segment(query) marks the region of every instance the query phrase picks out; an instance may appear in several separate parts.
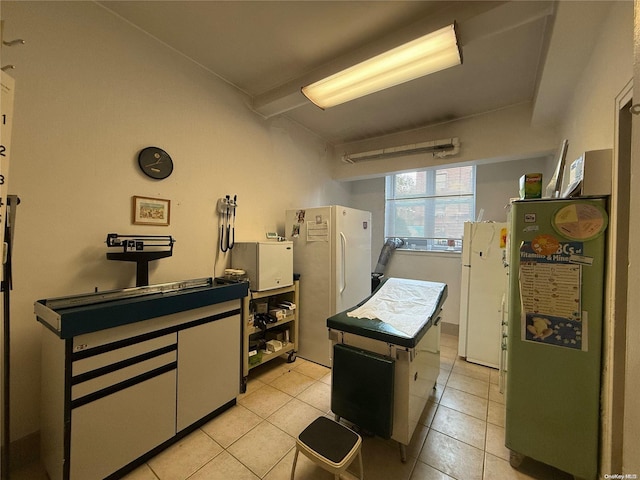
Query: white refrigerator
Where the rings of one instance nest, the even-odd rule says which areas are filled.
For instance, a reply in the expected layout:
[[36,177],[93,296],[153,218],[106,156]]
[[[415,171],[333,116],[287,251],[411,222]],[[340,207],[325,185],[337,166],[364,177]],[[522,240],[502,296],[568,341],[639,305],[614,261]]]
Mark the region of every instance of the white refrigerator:
[[299,346],[298,355],[305,359],[330,367],[332,352],[326,321],[328,317],[355,306],[371,294],[371,213],[347,207],[333,205],[303,209],[287,210],[285,224],[287,240],[293,241],[293,265],[294,273],[300,274]]
[[505,248],[506,248],[507,224],[495,222],[465,222],[464,227],[462,258],[459,337],[458,354],[468,361],[497,369],[500,363],[502,338],[502,322],[508,278],[508,273]]

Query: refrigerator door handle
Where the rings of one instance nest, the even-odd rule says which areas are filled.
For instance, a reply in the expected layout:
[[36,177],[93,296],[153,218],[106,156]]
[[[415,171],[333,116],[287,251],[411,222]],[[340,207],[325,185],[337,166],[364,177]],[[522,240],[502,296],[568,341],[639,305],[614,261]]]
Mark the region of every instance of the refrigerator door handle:
[[501,305],[500,309],[501,319],[500,342],[499,372],[499,392],[504,394],[505,388],[506,366],[506,337],[505,330],[504,326],[506,325],[505,319],[506,299],[506,294],[503,293],[501,300]]
[[346,288],[346,254],[347,242],[346,237],[343,232],[340,232],[341,246],[341,282],[342,284],[340,290],[340,295],[344,292]]

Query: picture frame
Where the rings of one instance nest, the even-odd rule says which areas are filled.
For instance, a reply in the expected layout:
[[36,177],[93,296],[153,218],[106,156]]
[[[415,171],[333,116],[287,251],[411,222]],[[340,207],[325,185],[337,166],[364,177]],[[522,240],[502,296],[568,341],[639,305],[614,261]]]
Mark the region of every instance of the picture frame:
[[146,225],[169,226],[170,222],[170,200],[165,199],[137,196],[132,196],[132,222],[136,225]]

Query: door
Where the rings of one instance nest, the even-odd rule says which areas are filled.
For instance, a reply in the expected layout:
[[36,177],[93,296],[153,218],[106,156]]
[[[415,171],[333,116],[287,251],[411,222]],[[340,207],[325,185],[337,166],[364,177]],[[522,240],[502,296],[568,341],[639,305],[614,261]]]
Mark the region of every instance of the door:
[[71,451],[70,480],[99,480],[116,471],[175,435],[175,381],[176,377],[174,369],[72,410],[70,447]]
[[615,120],[614,129],[615,137],[612,176],[612,192],[609,204],[610,212],[610,222],[608,242],[607,292],[606,290],[607,305],[605,347],[603,353],[602,418],[601,449],[601,472],[622,471],[624,416],[624,366],[626,350],[627,299],[629,254],[629,207],[631,136],[632,115],[630,109],[632,102],[632,81],[630,80],[617,97],[615,103]]
[[[629,321],[627,325],[627,353],[625,369],[625,398],[623,464],[623,471],[630,473],[640,472],[640,459],[637,454],[640,449],[640,439],[637,434],[640,429],[640,410],[637,406],[640,395],[640,376],[636,375],[640,367],[640,349],[637,343],[631,340],[640,338],[640,321]],[[631,178],[639,178],[640,172],[640,21],[640,0],[635,0],[634,9],[634,95],[634,104],[632,108],[633,117],[632,124]],[[640,316],[640,298],[637,294],[637,287],[633,282],[629,284],[627,307],[627,318],[637,320]],[[636,248],[630,248],[628,278],[633,279],[640,278],[640,251]],[[640,219],[638,215],[630,215],[629,224],[629,245],[635,245],[640,237]],[[631,211],[639,211],[640,205],[640,189],[637,182],[632,182],[630,189],[630,205]]]
[[335,296],[335,309],[332,313],[338,313],[355,306],[371,294],[371,214],[368,212],[335,205],[334,210],[336,228],[334,232],[335,243],[335,265],[336,273]]
[[241,322],[240,315],[234,315],[178,331],[177,409],[176,431],[179,432],[237,397],[240,392],[241,332]]

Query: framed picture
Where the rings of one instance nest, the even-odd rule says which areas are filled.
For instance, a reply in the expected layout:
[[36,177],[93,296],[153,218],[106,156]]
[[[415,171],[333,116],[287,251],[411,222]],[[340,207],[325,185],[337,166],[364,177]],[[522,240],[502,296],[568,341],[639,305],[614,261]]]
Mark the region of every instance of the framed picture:
[[170,223],[170,201],[171,200],[136,196],[132,196],[133,224],[140,225],[151,225],[168,226]]

